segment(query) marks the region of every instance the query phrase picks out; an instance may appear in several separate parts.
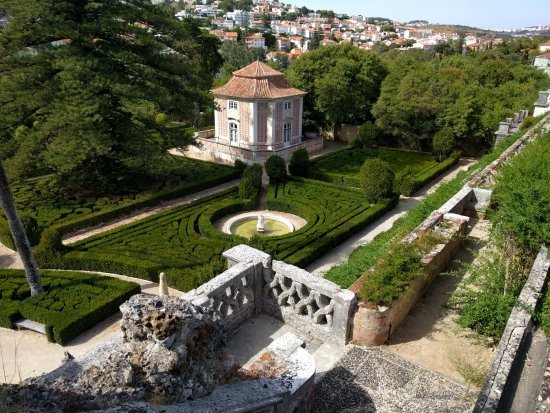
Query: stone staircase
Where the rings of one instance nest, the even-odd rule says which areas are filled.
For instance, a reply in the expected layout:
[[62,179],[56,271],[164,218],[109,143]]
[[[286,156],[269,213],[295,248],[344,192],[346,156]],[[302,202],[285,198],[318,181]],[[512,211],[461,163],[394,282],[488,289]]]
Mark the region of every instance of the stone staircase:
[[346,413],[418,413],[471,413],[475,399],[463,385],[448,378],[415,365],[396,355],[378,348],[370,348],[352,347],[332,369],[324,375],[323,379],[316,385],[314,412],[319,413],[341,412]]

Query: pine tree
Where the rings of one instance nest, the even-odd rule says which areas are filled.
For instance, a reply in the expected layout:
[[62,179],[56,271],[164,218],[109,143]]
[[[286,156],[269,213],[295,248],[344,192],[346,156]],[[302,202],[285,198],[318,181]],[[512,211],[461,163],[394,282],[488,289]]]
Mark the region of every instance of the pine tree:
[[13,18],[0,36],[0,132],[3,143],[1,156],[10,158],[5,165],[15,177],[29,176],[39,169],[50,169],[62,178],[60,182],[97,188],[114,188],[126,177],[149,170],[161,161],[168,146],[184,147],[193,141],[189,134],[169,124],[158,124],[155,120],[159,113],[166,113],[177,121],[194,122],[199,109],[210,102],[207,92],[221,63],[221,58],[217,52],[220,41],[200,29],[194,20],[179,21],[169,11],[146,0],[94,0],[45,2],[38,0],[6,0],[3,6]]

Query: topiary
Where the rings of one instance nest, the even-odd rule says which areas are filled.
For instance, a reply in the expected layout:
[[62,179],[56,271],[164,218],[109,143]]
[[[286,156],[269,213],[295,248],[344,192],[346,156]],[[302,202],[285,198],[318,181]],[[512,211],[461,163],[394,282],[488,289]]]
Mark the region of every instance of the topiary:
[[388,163],[378,158],[372,158],[365,160],[360,170],[359,175],[360,184],[364,191],[368,201],[375,204],[383,199],[391,198],[394,193],[394,180],[395,176]]
[[376,145],[378,134],[378,129],[375,124],[369,121],[359,127],[355,136],[350,140],[349,145],[355,148],[364,148],[375,147]]
[[445,156],[446,157],[453,152],[454,146],[454,139],[452,131],[448,128],[445,128],[434,134],[432,141],[433,153],[439,157],[439,162],[441,162]]
[[266,160],[265,165],[265,169],[268,176],[270,180],[270,184],[276,184],[281,183],[285,181],[287,177],[287,173],[286,164],[283,158],[276,155],[272,155]]
[[248,165],[248,164],[239,159],[236,159],[234,163],[234,167],[238,172],[240,177],[241,175],[241,178],[244,172],[244,171]]
[[300,149],[295,151],[292,156],[289,165],[289,171],[291,175],[295,176],[306,177],[310,161],[309,160],[309,155],[307,149]]
[[247,166],[243,173],[242,179],[239,184],[239,197],[242,199],[251,199],[255,198],[257,194],[261,187],[262,181],[262,176],[263,170],[261,165],[257,164],[252,164],[254,165]]
[[414,176],[414,171],[410,166],[406,166],[396,175],[395,180],[395,191],[405,196],[410,196],[414,193],[415,189],[416,183]]

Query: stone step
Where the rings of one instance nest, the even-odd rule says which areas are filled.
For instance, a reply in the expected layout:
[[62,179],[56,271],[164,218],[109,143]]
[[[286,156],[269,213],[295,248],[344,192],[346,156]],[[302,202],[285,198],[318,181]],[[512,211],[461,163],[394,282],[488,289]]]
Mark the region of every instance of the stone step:
[[25,319],[21,319],[17,321],[16,320],[15,324],[18,329],[26,329],[34,331],[45,335],[46,334],[45,325],[31,320]]

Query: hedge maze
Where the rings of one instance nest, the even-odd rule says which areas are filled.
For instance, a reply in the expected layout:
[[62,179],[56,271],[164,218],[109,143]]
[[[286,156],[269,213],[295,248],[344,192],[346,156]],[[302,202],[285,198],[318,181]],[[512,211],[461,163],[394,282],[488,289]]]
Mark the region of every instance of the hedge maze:
[[44,292],[32,297],[23,270],[0,270],[0,327],[13,328],[16,321],[22,317],[45,324],[48,340],[64,345],[81,333],[118,311],[118,307],[131,296],[140,292],[140,288],[137,284],[113,278],[92,274],[57,271],[42,271],[41,275]]
[[[175,198],[237,178],[237,174],[234,167],[182,157],[166,157],[170,175],[161,175],[158,181],[143,184],[143,190],[123,195],[111,196],[93,196],[66,194],[56,189],[56,184],[53,178],[46,177],[12,185],[12,190],[20,215],[34,219],[37,225],[36,234],[29,233],[29,228],[26,229],[30,240],[37,243],[43,230],[51,226],[77,221],[82,221],[83,225],[76,229],[101,222],[103,213],[106,220],[135,210],[156,204],[163,200]],[[13,247],[6,221],[2,216],[0,220],[0,241],[9,247]],[[94,216],[100,219],[90,221]]]
[[307,174],[311,178],[351,187],[360,187],[358,178],[359,170],[365,160],[370,157],[377,157],[389,163],[396,176],[406,167],[412,172],[414,182],[413,189],[417,190],[431,180],[448,169],[457,162],[459,157],[458,153],[453,155],[441,163],[433,155],[426,153],[406,151],[389,148],[380,148],[376,149],[368,148],[344,148],[313,160]]
[[185,291],[192,289],[207,281],[225,269],[225,262],[220,254],[225,250],[240,243],[248,243],[273,254],[276,258],[298,265],[305,266],[375,219],[393,205],[387,204],[368,205],[360,191],[311,180],[294,179],[279,187],[275,198],[275,188],[271,186],[268,196],[268,208],[276,210],[292,212],[303,217],[308,223],[304,228],[289,235],[264,239],[253,238],[249,240],[217,231],[213,223],[228,214],[249,209],[249,204],[239,199],[235,188],[162,213],[84,240],[74,244],[54,262],[42,262],[41,265],[119,273],[156,281],[161,270],[167,273],[169,284],[174,288]]

